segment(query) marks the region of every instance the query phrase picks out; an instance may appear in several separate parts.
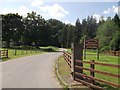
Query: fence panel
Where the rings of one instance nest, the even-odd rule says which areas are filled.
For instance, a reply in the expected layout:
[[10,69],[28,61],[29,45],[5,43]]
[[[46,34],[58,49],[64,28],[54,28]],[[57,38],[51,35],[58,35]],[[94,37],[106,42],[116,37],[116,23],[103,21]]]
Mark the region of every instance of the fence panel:
[[63,55],[65,60],[71,69],[71,54],[67,52],[63,51]]
[[103,66],[103,65],[107,67],[120,68],[120,65],[111,64],[107,64],[98,62],[94,62],[94,60],[90,61],[82,61],[78,60],[75,62],[80,63],[86,63],[90,65],[90,68],[81,67],[78,65],[75,66],[75,68],[80,69],[87,70],[85,71],[90,71],[90,76],[85,75],[81,73],[75,73],[79,76],[82,76],[84,78],[88,78],[90,83],[94,84],[94,81],[96,81],[104,83],[114,87],[120,88],[120,85],[106,80],[104,80],[100,78],[95,78],[95,73],[96,73],[104,75],[109,76],[116,78],[120,78],[120,74],[115,74],[103,71],[97,70],[96,71],[94,67],[96,66],[94,65],[98,65]]

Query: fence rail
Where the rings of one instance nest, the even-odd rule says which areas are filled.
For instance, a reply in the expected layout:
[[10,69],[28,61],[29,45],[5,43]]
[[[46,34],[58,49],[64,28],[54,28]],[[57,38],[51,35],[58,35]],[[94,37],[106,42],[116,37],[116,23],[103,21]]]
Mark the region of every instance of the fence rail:
[[109,64],[98,62],[85,61],[76,60],[76,62],[80,63],[84,63],[91,64],[92,63],[98,65],[104,66],[108,66],[118,68],[120,68],[120,65],[113,64]]
[[8,50],[0,50],[0,58],[4,57],[8,58]]
[[71,54],[67,52],[63,51],[63,55],[65,60],[71,69]]

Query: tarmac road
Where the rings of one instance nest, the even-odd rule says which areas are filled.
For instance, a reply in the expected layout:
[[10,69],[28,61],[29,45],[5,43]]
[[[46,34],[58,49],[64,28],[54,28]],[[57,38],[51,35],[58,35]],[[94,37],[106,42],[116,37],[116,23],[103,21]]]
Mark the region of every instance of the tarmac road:
[[56,59],[61,55],[62,55],[62,52],[53,52],[51,53],[41,54],[37,55],[29,56],[24,57],[15,59],[14,60],[10,60],[2,63],[2,88],[60,88],[61,86],[60,87],[59,83],[55,77],[54,70],[54,64]]

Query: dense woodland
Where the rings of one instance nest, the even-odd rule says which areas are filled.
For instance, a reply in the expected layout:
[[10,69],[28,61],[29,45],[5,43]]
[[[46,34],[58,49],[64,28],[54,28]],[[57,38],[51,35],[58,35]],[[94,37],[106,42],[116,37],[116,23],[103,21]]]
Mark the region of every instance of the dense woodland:
[[102,15],[99,21],[99,22],[92,16],[88,16],[88,17],[82,20],[82,22],[81,23],[79,19],[76,20],[76,22],[75,26],[74,26],[70,24],[66,24],[58,20],[54,19],[45,20],[42,16],[37,14],[34,12],[30,13],[28,13],[26,17],[23,17],[17,14],[9,14],[1,15],[2,17],[2,38],[3,46],[9,48],[7,47],[16,46],[36,46],[37,48],[41,46],[52,46],[70,48],[72,43],[74,42],[77,43],[84,40],[82,39],[88,38],[92,38],[99,39],[100,43],[100,48],[102,51],[107,50],[113,50],[118,51],[120,47],[120,19],[118,15],[117,14],[113,17],[115,18],[108,17],[106,21]]

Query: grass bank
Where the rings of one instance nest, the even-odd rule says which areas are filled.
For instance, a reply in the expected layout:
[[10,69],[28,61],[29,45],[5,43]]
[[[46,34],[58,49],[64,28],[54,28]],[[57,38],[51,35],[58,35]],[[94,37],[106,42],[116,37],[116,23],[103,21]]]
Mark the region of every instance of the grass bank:
[[69,67],[63,57],[64,56],[61,56],[58,61],[58,70],[61,76],[61,77],[65,78],[69,77],[67,78],[71,77],[71,71]]
[[73,90],[75,89],[76,90],[91,90],[91,89],[87,87],[80,83],[74,81],[71,74],[71,70],[68,65],[66,61],[64,59],[63,56],[59,57],[57,64],[58,62],[58,72],[60,76],[62,79],[60,80],[59,81],[62,86],[63,86],[64,90],[71,90],[69,89],[73,88]]
[[[61,61],[61,60],[63,56],[61,56],[56,60],[55,65],[55,70],[56,78],[58,79],[59,83],[63,88],[63,90],[69,90],[69,86],[65,81],[62,74],[61,74],[61,70],[59,70],[65,66],[61,65],[63,66],[60,66],[61,63],[59,62],[63,62],[64,63],[62,64],[66,64],[66,63],[62,61],[65,61],[63,60]],[[63,74],[65,72],[63,71],[62,71]],[[65,70],[67,71],[67,67]]]

